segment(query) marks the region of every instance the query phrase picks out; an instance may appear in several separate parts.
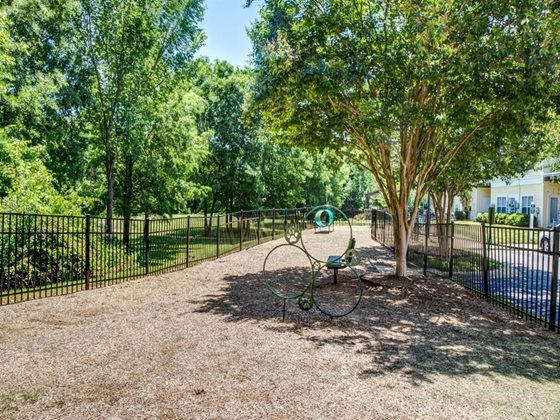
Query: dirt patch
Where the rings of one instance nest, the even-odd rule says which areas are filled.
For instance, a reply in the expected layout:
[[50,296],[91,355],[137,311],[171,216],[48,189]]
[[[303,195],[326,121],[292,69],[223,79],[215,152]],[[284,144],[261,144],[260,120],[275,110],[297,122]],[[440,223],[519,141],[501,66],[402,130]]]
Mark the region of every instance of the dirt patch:
[[[482,301],[446,279],[425,278],[415,273],[406,281],[383,276],[374,269],[377,264],[390,264],[388,251],[369,240],[368,228],[354,230],[358,247],[364,258],[358,272],[365,275],[363,302],[350,317],[332,320],[315,309],[301,312],[296,302],[288,301],[286,322],[281,322],[282,302],[263,286],[262,263],[271,249],[282,242],[269,243],[182,271],[82,293],[0,308],[0,324],[6,326],[0,334],[1,418],[377,418],[558,418],[560,414],[560,336],[514,317]],[[286,278],[290,287],[306,286],[305,274],[294,283],[294,270],[302,274],[306,259],[280,258],[268,268],[278,282]],[[344,230],[308,238],[308,243],[321,248],[322,241],[331,241],[324,253],[329,254],[335,240],[344,241]],[[42,390],[19,395],[12,390]]]

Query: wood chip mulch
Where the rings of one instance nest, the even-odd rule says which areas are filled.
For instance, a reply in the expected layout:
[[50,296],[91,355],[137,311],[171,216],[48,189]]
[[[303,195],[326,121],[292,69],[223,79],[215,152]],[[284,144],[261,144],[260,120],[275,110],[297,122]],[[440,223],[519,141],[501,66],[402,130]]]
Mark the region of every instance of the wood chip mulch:
[[[181,271],[81,293],[0,307],[0,418],[12,419],[185,418],[218,418],[401,419],[560,418],[560,335],[512,316],[480,300],[449,280],[425,277],[413,272],[408,279],[395,279],[376,272],[375,264],[390,264],[390,253],[370,239],[368,228],[354,230],[363,260],[358,272],[364,275],[364,297],[358,309],[346,318],[332,320],[315,309],[302,312],[294,301],[288,303],[285,323],[281,321],[282,303],[263,286],[262,265],[266,255],[281,239]],[[266,275],[278,282],[291,282],[306,267],[280,257],[268,267]],[[335,241],[343,241],[345,231],[339,229],[333,234],[307,238],[314,247],[328,255]]]

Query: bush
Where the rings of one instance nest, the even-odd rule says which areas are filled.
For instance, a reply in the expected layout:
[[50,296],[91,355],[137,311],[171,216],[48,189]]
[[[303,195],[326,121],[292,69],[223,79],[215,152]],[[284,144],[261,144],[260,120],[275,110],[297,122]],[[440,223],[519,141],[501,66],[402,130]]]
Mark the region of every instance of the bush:
[[521,213],[511,213],[513,214],[508,214],[506,220],[506,224],[508,225],[520,227],[529,227],[529,215]]
[[[499,225],[507,225],[519,227],[529,227],[529,215],[521,213],[510,213],[512,214],[504,213],[496,213],[495,216],[494,224]],[[478,213],[476,220],[481,223],[489,223],[487,211],[482,213]]]
[[482,223],[488,223],[488,213],[486,212],[482,212],[477,214],[476,221]]
[[463,220],[467,220],[467,213],[464,211],[455,211],[455,220],[459,221]]
[[494,223],[498,225],[505,225],[509,223],[507,223],[509,214],[505,213],[496,213]]

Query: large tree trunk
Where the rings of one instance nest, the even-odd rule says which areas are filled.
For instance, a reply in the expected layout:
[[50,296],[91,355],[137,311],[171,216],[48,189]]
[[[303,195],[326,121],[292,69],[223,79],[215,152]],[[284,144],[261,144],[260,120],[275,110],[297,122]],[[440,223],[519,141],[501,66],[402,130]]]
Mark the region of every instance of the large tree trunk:
[[396,259],[396,270],[395,275],[398,277],[406,277],[408,269],[407,266],[407,255],[411,233],[414,228],[417,211],[417,207],[413,209],[412,215],[408,215],[408,207],[406,201],[391,212],[393,232],[394,236],[394,243]]
[[215,209],[217,198],[215,194],[213,197],[209,215],[208,214],[208,210],[207,201],[205,201],[205,236],[210,236],[213,222],[213,215],[215,211]]
[[451,217],[454,193],[446,190],[442,190],[431,194],[432,199],[436,213],[436,214],[438,245],[438,252],[439,256],[442,260],[446,261],[449,255],[449,240]]
[[397,277],[407,277],[407,264],[408,242],[408,236],[406,224],[406,221],[397,220],[399,221],[393,224],[394,236],[394,241],[396,260],[396,271],[395,273]]
[[111,243],[113,230],[112,222],[113,216],[114,192],[114,158],[111,147],[110,131],[111,129],[108,124],[104,124],[103,132],[103,136],[105,147],[105,166],[107,187],[106,208],[106,216],[105,233],[107,242]]
[[111,167],[108,171],[107,176],[107,190],[106,213],[106,219],[105,230],[106,238],[107,242],[112,243],[112,236],[113,228],[112,224],[113,214],[114,190],[114,182],[113,163],[110,163]]
[[130,223],[132,208],[133,186],[132,180],[134,161],[130,156],[127,156],[125,162],[125,179],[124,186],[123,209],[124,226],[123,227],[123,241],[126,247],[129,248],[130,240]]

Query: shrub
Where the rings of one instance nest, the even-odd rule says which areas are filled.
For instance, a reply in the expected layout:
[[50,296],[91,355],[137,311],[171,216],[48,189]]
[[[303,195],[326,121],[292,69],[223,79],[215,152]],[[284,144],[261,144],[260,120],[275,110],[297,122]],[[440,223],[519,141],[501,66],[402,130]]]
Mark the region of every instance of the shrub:
[[513,213],[507,215],[506,224],[508,225],[520,227],[528,227],[529,225],[529,215],[521,213]]
[[504,225],[508,224],[507,222],[509,214],[505,213],[496,213],[494,223],[498,225]]
[[482,212],[477,214],[476,221],[482,223],[488,223],[488,213],[486,212]]
[[464,211],[456,211],[455,214],[455,220],[461,221],[462,220],[466,220],[467,218],[467,213]]

